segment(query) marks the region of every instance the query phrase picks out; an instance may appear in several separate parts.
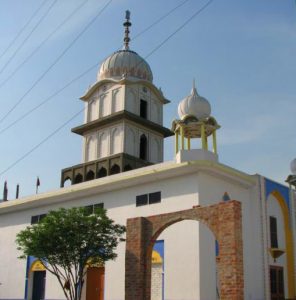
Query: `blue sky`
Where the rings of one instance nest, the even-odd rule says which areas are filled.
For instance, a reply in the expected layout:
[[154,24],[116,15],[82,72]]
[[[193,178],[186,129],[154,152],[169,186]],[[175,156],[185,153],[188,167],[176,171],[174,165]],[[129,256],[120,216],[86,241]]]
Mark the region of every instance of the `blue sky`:
[[[295,99],[296,91],[296,5],[294,0],[214,0],[206,9],[152,55],[146,59],[153,70],[155,86],[162,88],[165,96],[172,101],[164,110],[164,124],[169,128],[173,119],[177,118],[177,104],[190,93],[193,78],[195,78],[199,94],[207,98],[212,106],[212,114],[222,126],[218,133],[218,149],[220,162],[251,174],[258,173],[283,183],[289,172],[289,163],[296,155],[295,119],[296,109]],[[77,76],[93,65],[100,62],[110,54],[122,46],[124,13],[127,8],[131,11],[131,38],[184,0],[113,0],[104,12],[74,44],[63,57],[28,94],[10,115],[0,123],[0,131]],[[0,119],[12,108],[42,74],[70,44],[84,27],[108,1],[90,0],[54,35],[39,50],[5,85],[1,84],[44,39],[79,5],[86,0],[57,0],[48,14],[0,75]],[[78,99],[96,79],[97,67],[19,123],[0,134],[1,141],[0,154],[0,174],[12,164],[82,108],[84,104]],[[10,199],[15,196],[15,185],[19,182],[21,197],[35,193],[36,175],[41,179],[40,192],[59,188],[61,169],[82,162],[81,137],[70,132],[71,128],[84,122],[81,114],[25,159],[0,176],[0,190],[7,179]],[[197,10],[207,2],[203,0],[188,0],[185,4],[157,25],[131,42],[131,49],[145,57]],[[43,0],[1,0],[0,5],[0,56]],[[0,71],[53,1],[47,0],[42,8],[16,42],[0,60]],[[165,144],[165,160],[173,159],[173,142],[171,138]]]

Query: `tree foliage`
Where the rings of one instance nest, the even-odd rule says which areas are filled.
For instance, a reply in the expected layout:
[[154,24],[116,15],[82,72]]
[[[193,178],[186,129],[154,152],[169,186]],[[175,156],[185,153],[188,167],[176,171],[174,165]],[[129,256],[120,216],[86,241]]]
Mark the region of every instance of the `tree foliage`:
[[40,260],[44,266],[48,271],[56,276],[62,288],[67,299],[72,300],[80,299],[83,285],[83,279],[88,265],[98,264],[102,264],[106,261],[115,259],[117,255],[114,251],[120,241],[125,231],[125,227],[114,223],[114,221],[108,218],[104,209],[98,208],[91,215],[86,208],[76,208],[66,209],[62,208],[56,211],[51,211],[37,224],[32,225],[23,230],[18,233],[16,241],[18,245],[18,249],[24,254],[19,258],[25,258],[28,256],[33,256]]

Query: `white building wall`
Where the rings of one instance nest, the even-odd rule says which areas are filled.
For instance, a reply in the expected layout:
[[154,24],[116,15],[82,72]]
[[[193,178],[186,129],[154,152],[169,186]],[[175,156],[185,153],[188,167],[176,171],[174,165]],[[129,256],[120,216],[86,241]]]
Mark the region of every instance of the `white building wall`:
[[[104,193],[98,193],[92,196],[80,196],[70,201],[60,203],[0,216],[0,240],[5,242],[8,247],[0,247],[0,270],[14,269],[2,278],[0,273],[0,280],[3,284],[0,289],[0,299],[7,298],[21,299],[24,294],[25,262],[16,260],[17,254],[15,243],[15,234],[29,224],[32,215],[41,214],[59,207],[83,206],[103,202],[108,212],[108,215],[118,223],[125,225],[126,219],[141,216],[147,216],[192,208],[195,205],[208,205],[218,203],[226,190],[231,198],[242,202],[243,212],[244,265],[245,279],[245,299],[264,299],[263,292],[263,275],[260,268],[262,264],[261,245],[259,230],[260,226],[259,202],[255,195],[255,192],[228,180],[201,172],[165,179],[156,178],[153,182],[143,184],[141,181],[131,187]],[[216,281],[211,279],[216,270],[214,255],[215,247],[213,234],[203,225],[199,227],[199,222],[182,221],[166,229],[158,239],[164,238],[165,252],[164,270],[166,300],[189,300],[193,299],[216,300]],[[125,243],[121,243],[118,248],[118,256],[116,260],[106,263],[105,288],[105,300],[124,300],[125,248]],[[135,206],[136,196],[161,190],[162,198],[161,203],[139,207]],[[48,276],[47,281],[46,297],[53,299],[59,299],[64,298],[54,280]],[[174,288],[178,286],[184,287],[182,295]],[[111,176],[115,180],[123,174]],[[98,179],[107,181],[111,178]],[[15,289],[16,285],[21,288]]]
[[[190,178],[173,178],[147,184],[139,184],[130,188],[83,198],[46,206],[6,215],[1,215],[0,220],[0,241],[6,241],[7,247],[0,247],[0,257],[6,260],[0,259],[0,270],[11,270],[2,280],[0,272],[0,282],[4,282],[0,290],[0,299],[6,298],[21,299],[24,295],[26,261],[15,260],[18,255],[16,250],[15,239],[16,233],[25,228],[30,222],[32,215],[42,214],[59,207],[63,207],[67,208],[75,206],[84,206],[103,202],[108,212],[108,215],[118,223],[125,225],[126,219],[141,216],[148,216],[161,213],[172,212],[183,209],[187,209],[197,204],[198,198],[198,192],[195,183],[198,176],[193,176]],[[116,260],[106,263],[105,288],[105,300],[124,300],[125,248],[125,243],[121,243],[118,248],[118,256]],[[161,203],[139,207],[136,207],[135,203],[137,195],[154,192],[161,191],[162,197]],[[62,299],[64,298],[59,288],[56,284],[56,280],[51,276],[47,276],[46,298],[55,299]],[[183,277],[183,281],[177,283],[181,285],[186,283],[187,279]],[[179,184],[183,186],[183,191],[178,188]],[[6,224],[10,224],[14,223],[7,228]],[[15,286],[19,286],[16,290]]]

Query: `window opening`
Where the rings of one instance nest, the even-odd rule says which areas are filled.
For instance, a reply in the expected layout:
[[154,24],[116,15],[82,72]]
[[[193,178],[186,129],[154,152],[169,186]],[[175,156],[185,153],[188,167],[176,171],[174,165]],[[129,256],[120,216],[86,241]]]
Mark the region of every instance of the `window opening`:
[[277,219],[275,217],[271,216],[270,217],[270,238],[271,248],[278,248],[278,244],[277,229]]
[[148,106],[147,101],[141,99],[140,102],[140,117],[145,118],[143,119],[147,119],[147,108]]
[[86,181],[93,180],[95,177],[95,175],[93,171],[92,170],[88,171],[88,172],[86,176]]
[[112,175],[120,173],[120,167],[116,164],[112,166],[110,170],[110,175]]
[[147,160],[147,136],[146,138],[145,134],[142,134],[140,138],[140,159]]
[[147,205],[148,203],[148,194],[146,194],[142,195],[136,196],[136,206],[140,206]]
[[98,178],[101,178],[107,176],[107,172],[106,168],[103,167],[102,166],[98,172]]
[[151,204],[160,203],[161,201],[161,192],[153,192],[155,193],[150,193],[149,196],[149,204]]

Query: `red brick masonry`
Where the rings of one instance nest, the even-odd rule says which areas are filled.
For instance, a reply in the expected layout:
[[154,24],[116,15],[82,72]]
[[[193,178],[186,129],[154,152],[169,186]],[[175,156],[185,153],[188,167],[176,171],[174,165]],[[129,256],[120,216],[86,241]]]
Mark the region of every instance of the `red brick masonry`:
[[233,200],[204,207],[196,206],[191,209],[164,214],[147,217],[140,217],[127,220],[126,250],[125,273],[125,300],[151,300],[151,258],[153,246],[159,235],[169,226],[175,223],[185,220],[197,220],[208,226],[215,236],[219,244],[218,271],[220,282],[220,299],[227,299],[243,300],[244,296],[243,254],[242,231],[241,202]]

